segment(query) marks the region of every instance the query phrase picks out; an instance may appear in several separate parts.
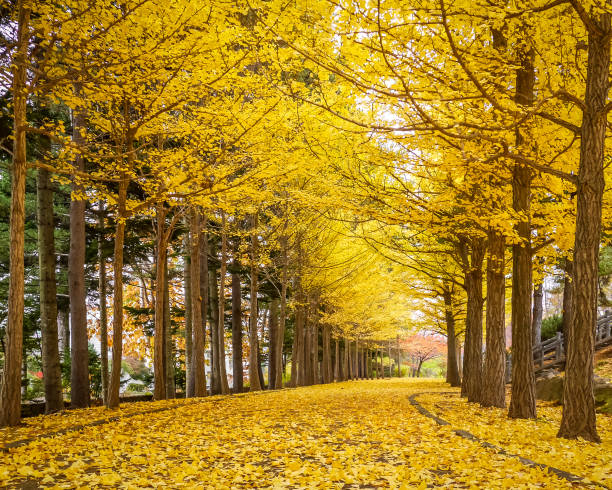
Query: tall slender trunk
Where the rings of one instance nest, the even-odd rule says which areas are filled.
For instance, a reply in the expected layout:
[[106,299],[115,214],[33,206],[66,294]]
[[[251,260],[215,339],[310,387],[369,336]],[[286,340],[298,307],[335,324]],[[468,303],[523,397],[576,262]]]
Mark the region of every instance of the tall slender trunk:
[[102,388],[102,397],[104,405],[107,405],[108,395],[109,376],[108,363],[108,329],[107,306],[107,289],[106,258],[104,250],[105,241],[104,236],[105,225],[104,208],[103,202],[100,202],[99,215],[98,252],[99,281],[100,313],[100,349]]
[[596,426],[595,403],[593,392],[593,371],[594,339],[597,317],[597,303],[599,250],[601,235],[602,201],[605,184],[604,176],[605,146],[607,119],[606,107],[609,88],[611,23],[612,15],[608,13],[599,13],[591,17],[591,24],[588,28],[588,56],[583,115],[581,130],[580,161],[578,174],[576,228],[574,251],[574,299],[567,346],[566,367],[563,400],[563,414],[558,436],[566,438],[581,437],[590,441],[600,442]]
[[[68,276],[69,274],[69,288],[71,331],[71,403],[73,407],[81,408],[89,406],[90,393],[89,376],[89,366],[86,302],[85,275],[85,251],[86,247],[85,224],[85,212],[86,202],[80,195],[85,188],[76,180],[72,184],[73,195],[70,204],[70,243]],[[85,131],[85,121],[83,113],[78,110],[73,114],[73,141],[78,148],[82,148],[84,144],[84,135],[80,132]],[[80,154],[75,159],[75,168],[82,173],[85,169],[85,162]],[[74,89],[78,94],[79,88]]]
[[[111,377],[110,375],[107,403],[108,408],[118,408],[119,404],[119,398],[122,356],[123,324],[123,259],[126,214],[126,204],[127,196],[128,178],[126,174],[122,172],[118,190],[113,263],[113,336]],[[128,156],[129,159],[134,157]],[[128,155],[132,155],[131,151]]]
[[154,319],[155,323],[154,332],[154,357],[153,361],[154,369],[154,391],[153,396],[155,400],[161,400],[166,399],[166,361],[165,354],[166,348],[164,323],[165,297],[164,291],[167,261],[167,244],[165,240],[166,235],[165,231],[166,211],[165,206],[161,203],[156,204],[156,219],[157,223],[156,230],[156,245],[155,268],[156,272],[155,283],[155,294]]
[[[242,317],[241,294],[241,288],[240,275],[236,272],[232,272],[232,338],[233,386],[234,392],[241,392],[244,390],[243,381],[243,361],[242,334]],[[238,261],[234,257],[234,267],[237,271],[238,265]]]
[[331,340],[330,327],[328,324],[324,324],[322,328],[322,379],[323,383],[331,383],[333,379],[332,376],[331,344]]
[[302,352],[302,344],[301,340],[303,329],[303,308],[299,303],[300,299],[299,292],[299,284],[297,288],[297,297],[298,303],[295,310],[294,327],[294,332],[292,350],[291,377],[290,386],[294,387],[298,386],[298,377],[300,361],[300,352]]
[[184,268],[184,296],[185,318],[185,371],[186,381],[185,383],[186,397],[193,397],[195,389],[192,367],[193,351],[193,319],[192,296],[191,261],[189,251],[190,247],[189,234],[187,233],[185,244],[185,253],[183,258]]
[[279,365],[277,357],[280,353],[277,347],[277,343],[279,342],[278,330],[279,326],[279,298],[273,298],[270,304],[269,336],[269,341],[268,385],[269,389],[275,389],[283,387],[276,385],[277,379],[276,371]]
[[276,372],[275,387],[278,389],[282,388],[282,357],[284,340],[285,336],[286,318],[287,313],[286,309],[287,303],[288,259],[287,247],[288,246],[286,237],[282,237],[281,242],[283,261],[281,277],[280,317],[277,334],[276,351]]
[[193,350],[191,363],[194,388],[193,396],[198,397],[206,396],[206,379],[204,359],[205,357],[205,328],[203,322],[202,307],[201,284],[202,280],[207,285],[207,277],[200,278],[201,269],[200,267],[201,251],[202,247],[200,241],[205,239],[202,235],[202,228],[201,224],[200,211],[195,207],[191,209],[190,228],[191,270],[191,292],[193,343]]
[[309,385],[313,384],[312,375],[312,324],[310,323],[310,319],[309,317],[305,323],[304,334],[303,362],[302,364],[303,368],[302,385]]
[[504,236],[496,230],[490,229],[488,241],[487,278],[486,335],[486,356],[482,382],[483,386],[481,398],[481,405],[505,408],[505,270],[505,243]]
[[316,384],[320,384],[319,355],[319,331],[318,318],[316,315],[313,321],[312,332],[312,383]]
[[[467,396],[469,402],[476,402],[480,401],[482,382],[482,341],[483,327],[482,323],[483,309],[483,302],[482,291],[483,275],[482,266],[486,247],[484,241],[474,237],[471,241],[470,251],[463,250],[464,255],[469,253],[469,258],[464,258],[465,276],[465,285],[467,296],[466,335],[462,390],[462,396]],[[417,370],[420,374],[420,365]]]
[[444,288],[443,292],[443,296],[445,307],[445,316],[447,335],[447,375],[446,380],[451,386],[456,387],[461,386],[461,380],[459,373],[456,344],[455,321],[452,298],[452,293],[450,288]]
[[56,261],[54,239],[53,189],[48,171],[40,168],[37,175],[37,201],[39,262],[40,280],[39,284],[42,343],[42,367],[45,397],[45,413],[55,412],[64,409],[62,390],[58,340],[57,305],[57,296],[55,270]]
[[220,357],[219,348],[219,334],[220,330],[219,325],[219,303],[219,289],[217,279],[217,268],[213,261],[217,256],[217,249],[216,245],[211,236],[211,241],[208,241],[210,249],[211,262],[208,265],[209,302],[210,306],[209,311],[210,315],[211,363],[211,394],[219,394],[223,391],[221,389],[220,366],[219,361]]
[[217,333],[218,346],[217,350],[218,356],[217,360],[221,394],[230,394],[226,370],[225,341],[225,330],[224,326],[225,322],[224,316],[225,308],[225,278],[227,270],[227,239],[225,213],[221,210],[222,223],[221,224],[221,243],[222,241],[219,287],[218,300],[218,335]]
[[569,257],[565,259],[564,272],[564,281],[562,305],[562,312],[563,348],[564,352],[567,352],[567,340],[569,337],[570,322],[571,322],[573,306],[573,292],[574,288],[573,275],[573,262]]
[[463,370],[462,347],[461,340],[459,335],[456,335],[455,340],[456,350],[457,364],[458,368],[459,378],[460,380],[463,376]]
[[5,356],[0,393],[0,426],[19,425],[21,418],[21,374],[23,351],[24,281],[25,202],[26,160],[26,129],[27,73],[26,68],[29,38],[30,9],[26,7],[24,1],[19,1],[17,20],[17,43],[14,61],[12,93],[14,98],[13,105],[14,138],[13,143],[13,160],[10,170],[11,184],[10,222],[9,226],[10,246],[8,322],[6,332]]
[[334,381],[336,382],[340,381],[340,351],[339,340],[335,338],[335,349],[334,370]]
[[348,380],[350,376],[349,373],[349,341],[345,337],[343,344],[342,367],[342,381]]
[[166,377],[165,381],[166,387],[166,398],[172,399],[176,397],[175,376],[174,351],[174,342],[172,332],[172,326],[170,304],[170,293],[168,255],[166,253],[166,263],[164,269],[164,318],[165,356],[165,371]]
[[541,330],[543,315],[543,283],[538,283],[540,284],[535,285],[533,291],[533,300],[532,323],[533,344],[536,345],[541,342]]
[[[509,416],[513,418],[536,418],[535,381],[532,350],[533,338],[531,320],[532,263],[530,213],[531,187],[532,174],[530,168],[525,165],[515,164],[513,171],[512,187],[513,193],[513,209],[522,216],[514,227],[521,242],[513,245],[512,302],[512,392],[509,411]],[[520,53],[520,65],[516,73],[516,90],[515,99],[517,103],[526,106],[532,105],[535,74],[533,62],[534,52],[532,48],[528,51]],[[520,147],[530,143],[518,127],[516,133],[516,144]]]
[[[199,312],[202,335],[202,355],[205,360],[206,343],[207,323],[209,320],[209,304],[213,313],[210,320],[211,325],[210,332],[212,338],[214,318],[216,318],[216,307],[211,304],[210,291],[209,264],[209,244],[208,235],[206,231],[207,225],[207,218],[201,214],[198,208],[199,228],[200,232],[199,239],[199,262],[199,276],[197,281],[199,290],[199,309],[192,303],[194,315]],[[211,368],[214,364],[214,358],[212,354],[212,341],[211,343],[211,351],[210,362]],[[206,372],[204,366],[204,380],[206,380]],[[194,325],[194,342],[195,340],[195,323]],[[192,277],[194,267],[192,262]],[[211,390],[212,388],[212,378],[211,380]],[[216,297],[216,291],[214,295]]]
[[258,368],[259,364],[258,345],[258,334],[257,330],[258,324],[258,302],[257,298],[258,290],[258,266],[257,262],[258,246],[258,241],[257,230],[258,224],[257,215],[253,214],[252,218],[250,270],[250,306],[249,329],[249,342],[250,346],[249,355],[249,375],[250,391],[257,391],[262,389],[259,377]]

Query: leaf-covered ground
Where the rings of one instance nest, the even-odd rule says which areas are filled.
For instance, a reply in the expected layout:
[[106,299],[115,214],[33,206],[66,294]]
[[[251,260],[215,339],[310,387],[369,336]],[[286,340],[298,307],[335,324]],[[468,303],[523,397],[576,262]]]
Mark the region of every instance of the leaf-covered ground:
[[[602,416],[599,421],[603,444],[598,445],[577,441],[557,441],[554,437],[560,414],[559,407],[543,407],[536,422],[509,421],[502,410],[476,408],[452,395],[428,394],[451,390],[439,381],[406,379],[402,380],[363,381],[226,397],[126,405],[118,412],[108,412],[99,408],[28,420],[25,427],[0,432],[5,443],[82,425],[120,415],[119,419],[23,444],[0,454],[0,486],[62,488],[353,488],[567,488],[573,485],[543,469],[526,466],[515,458],[504,456],[473,441],[458,437],[452,430],[465,429],[515,453],[609,485],[611,481],[612,418]],[[452,426],[440,426],[417,411],[407,398],[417,392],[423,406],[452,422]],[[136,412],[169,408],[140,415]]]

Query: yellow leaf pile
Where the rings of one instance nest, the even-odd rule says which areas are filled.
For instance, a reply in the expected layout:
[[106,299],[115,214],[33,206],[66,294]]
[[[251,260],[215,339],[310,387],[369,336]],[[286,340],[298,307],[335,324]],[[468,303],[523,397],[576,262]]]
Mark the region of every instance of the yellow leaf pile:
[[[570,488],[571,484],[541,469],[525,466],[515,458],[504,456],[475,442],[458,437],[452,429],[464,428],[517,454],[602,482],[611,476],[602,476],[611,455],[612,427],[608,419],[600,421],[603,445],[554,439],[553,429],[558,426],[559,407],[542,407],[543,417],[534,422],[507,420],[503,411],[477,409],[450,395],[419,395],[423,405],[452,422],[452,426],[440,426],[417,411],[407,399],[411,394],[450,391],[441,381],[413,379],[346,382],[287,390],[140,405],[142,411],[176,404],[168,410],[128,417],[50,438],[44,438],[0,454],[0,486],[14,487],[28,481],[45,488],[360,488]],[[104,416],[98,408],[71,413],[65,419],[81,425]],[[40,436],[60,426],[60,416],[52,416],[48,425],[43,416],[28,426],[29,434],[38,426]],[[134,414],[135,405],[120,410],[121,415]],[[558,454],[549,454],[554,447]]]

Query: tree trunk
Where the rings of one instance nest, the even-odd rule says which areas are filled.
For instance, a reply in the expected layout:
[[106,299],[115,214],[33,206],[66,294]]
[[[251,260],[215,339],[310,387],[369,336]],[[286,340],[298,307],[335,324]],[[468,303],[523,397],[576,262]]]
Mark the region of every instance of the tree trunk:
[[332,376],[331,346],[331,341],[330,328],[328,324],[324,324],[322,328],[322,344],[323,342],[322,351],[322,379],[323,383],[331,383],[333,379]]
[[[86,201],[80,197],[85,188],[75,180],[72,185],[73,194],[70,204],[70,243],[68,276],[69,274],[69,285],[71,336],[71,406],[77,408],[89,407],[90,392],[89,377],[89,366],[86,302],[85,275],[85,257],[86,247],[85,224],[85,213]],[[80,133],[85,130],[85,121],[82,112],[76,111],[73,117],[73,141],[78,148],[82,148],[84,144],[84,136]],[[84,159],[80,154],[75,159],[75,169],[81,172],[85,170]]]
[[445,316],[447,335],[447,374],[446,381],[453,387],[461,387],[461,380],[459,373],[456,345],[455,320],[452,298],[452,293],[449,286],[443,289],[443,296],[445,307]]
[[311,318],[308,318],[305,323],[304,336],[304,347],[303,358],[304,360],[303,365],[304,369],[302,385],[313,385],[312,358],[312,325],[310,322]]
[[[483,280],[482,266],[486,247],[484,241],[473,237],[471,245],[470,259],[465,261],[466,265],[469,264],[465,273],[465,285],[467,296],[466,333],[462,391],[462,396],[466,395],[469,402],[479,402],[481,397],[482,379],[482,340],[483,328],[482,324],[483,308],[482,286]],[[419,365],[416,373],[421,371]]]
[[[513,209],[523,216],[514,227],[521,242],[513,245],[512,302],[512,391],[509,414],[513,418],[536,418],[535,389],[535,381],[532,350],[533,340],[531,320],[532,266],[530,212],[532,170],[525,165],[514,164],[512,185],[513,193]],[[533,61],[534,56],[532,48],[528,51],[521,54],[521,65],[516,72],[516,102],[525,106],[532,106],[535,75]],[[528,143],[520,128],[516,129],[516,140],[518,148]]]
[[[125,228],[128,179],[127,175],[122,172],[118,191],[113,264],[113,330],[112,363],[107,402],[107,407],[112,409],[119,408],[119,398],[121,371],[122,353],[123,317],[123,259]],[[128,158],[133,158],[133,156],[128,156]]]
[[18,2],[17,26],[18,30],[12,91],[14,100],[13,105],[14,138],[13,143],[13,160],[10,170],[11,184],[10,222],[9,226],[10,246],[8,323],[5,336],[5,356],[0,393],[0,426],[19,425],[21,418],[21,372],[23,352],[24,281],[25,200],[26,162],[26,137],[25,128],[27,124],[26,104],[27,98],[27,75],[26,68],[29,38],[30,9],[24,6],[24,2]]
[[269,334],[269,346],[268,379],[268,389],[276,389],[283,386],[276,386],[277,376],[276,371],[279,365],[277,358],[279,351],[277,347],[277,344],[279,340],[278,332],[279,324],[279,298],[273,298],[270,304]]
[[345,338],[343,343],[342,362],[342,381],[347,381],[349,378],[349,367],[348,369],[349,363],[348,353],[349,349],[348,347],[349,343],[348,340]]
[[486,407],[491,406],[505,408],[505,289],[505,243],[504,236],[496,230],[489,229],[489,250],[487,262],[486,335],[486,356],[482,384],[481,405]]
[[98,255],[100,310],[100,349],[102,388],[102,397],[104,405],[107,405],[108,397],[109,374],[108,367],[108,329],[107,306],[107,286],[106,263],[106,257],[104,251],[104,245],[105,241],[104,237],[105,221],[103,203],[100,201],[99,218]]
[[[212,374],[212,366],[214,366],[213,347],[212,339],[214,319],[217,315],[216,308],[211,302],[209,268],[209,244],[208,235],[206,231],[207,225],[207,218],[198,211],[200,236],[199,234],[199,276],[198,280],[199,288],[200,306],[198,310],[192,302],[194,315],[199,312],[202,335],[202,339],[204,363],[204,378],[206,381],[206,364],[205,359],[207,326],[207,322],[211,324],[210,333],[211,343],[210,356],[211,376]],[[212,377],[211,379],[211,395],[212,393]],[[192,277],[194,267],[192,262]],[[215,287],[212,291],[217,291]],[[217,293],[214,293],[215,298]],[[195,329],[195,323],[193,328]]]
[[53,189],[48,171],[40,168],[37,175],[37,201],[39,262],[40,280],[39,284],[42,344],[42,367],[45,397],[45,413],[51,413],[64,409],[62,390],[58,340],[57,305],[57,296],[55,270],[56,261],[54,239]]
[[340,379],[340,353],[339,340],[335,338],[335,349],[334,370],[334,381],[339,383]]
[[257,215],[253,214],[252,219],[251,242],[250,273],[250,306],[249,329],[249,342],[250,346],[249,355],[249,375],[250,391],[257,391],[262,389],[259,377],[258,368],[259,364],[258,345],[258,334],[257,330],[258,324],[258,302],[257,298],[258,290],[258,277],[257,254],[258,245],[257,228],[258,224]]
[[285,334],[286,319],[287,291],[288,260],[287,247],[287,241],[286,237],[281,237],[281,244],[283,256],[283,264],[281,276],[281,287],[280,310],[279,327],[278,325],[276,348],[276,360],[277,364],[275,374],[276,372],[275,387],[278,389],[282,388],[282,357]]
[[611,21],[612,14],[602,13],[591,19],[593,25],[588,30],[588,57],[585,100],[581,130],[580,162],[578,174],[576,228],[574,251],[574,299],[567,346],[566,365],[563,400],[563,414],[558,436],[566,438],[583,438],[589,441],[600,442],[596,427],[595,402],[593,392],[593,369],[594,339],[597,317],[597,299],[599,251],[601,232],[602,202],[605,183],[604,179],[605,143],[607,120],[605,109],[607,102],[609,86]]
[[315,317],[313,321],[312,332],[312,374],[313,372],[312,381],[315,385],[320,383],[319,354],[319,332],[318,317],[315,313]]
[[540,284],[535,285],[533,291],[533,301],[532,324],[533,341],[533,345],[537,345],[541,343],[541,330],[543,315],[543,283],[538,283]]
[[[207,265],[208,269],[208,279],[210,312],[211,346],[211,394],[215,395],[222,393],[221,384],[220,371],[219,334],[220,330],[219,325],[219,291],[217,279],[217,269],[215,265],[212,261]],[[217,258],[217,251],[215,243],[207,240],[210,248],[210,254],[211,258]]]
[[164,269],[164,326],[165,348],[165,355],[166,387],[166,398],[171,399],[176,398],[175,375],[174,352],[174,342],[172,332],[172,326],[170,304],[169,275],[168,256],[166,253],[166,263]]
[[[240,393],[244,390],[243,383],[243,366],[242,329],[241,283],[240,275],[236,272],[232,272],[232,359],[233,367],[232,371],[233,377],[233,386],[234,392]],[[238,261],[234,257],[234,266],[237,270],[238,265]]]
[[563,292],[562,309],[563,315],[562,319],[563,341],[563,351],[567,353],[567,340],[569,337],[570,322],[571,322],[573,306],[573,293],[574,289],[573,284],[573,261],[568,257],[565,262],[564,273],[564,283]]
[[221,394],[230,394],[226,370],[225,339],[225,278],[227,270],[227,239],[225,213],[221,210],[222,223],[221,224],[221,239],[222,245],[218,300],[218,333],[217,337],[218,341],[218,357],[217,359],[220,383]]
[[185,245],[185,254],[183,258],[184,266],[184,296],[185,318],[185,372],[186,380],[185,385],[186,393],[186,397],[193,397],[195,389],[192,367],[193,353],[193,328],[192,288],[190,248],[189,234],[187,234]]
[[191,294],[193,342],[192,372],[194,387],[193,395],[196,397],[206,396],[205,354],[205,328],[203,323],[202,306],[201,282],[205,282],[205,287],[207,287],[207,277],[201,278],[201,266],[200,262],[202,249],[201,241],[206,238],[202,236],[202,230],[199,210],[193,207],[191,211],[190,228],[191,258]]
[[164,320],[165,301],[164,286],[164,280],[166,275],[167,257],[167,245],[165,242],[165,232],[166,210],[163,204],[159,203],[156,207],[156,219],[157,223],[156,232],[156,258],[155,297],[154,318],[155,322],[154,341],[154,391],[153,396],[155,400],[161,400],[166,399],[166,359],[164,354],[166,354]]

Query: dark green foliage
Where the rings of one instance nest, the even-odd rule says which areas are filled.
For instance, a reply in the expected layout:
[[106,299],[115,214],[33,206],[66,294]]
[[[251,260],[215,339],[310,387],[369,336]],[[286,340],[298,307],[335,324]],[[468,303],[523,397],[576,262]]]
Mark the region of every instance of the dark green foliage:
[[541,333],[541,340],[544,341],[553,338],[557,332],[562,332],[563,323],[563,319],[562,315],[556,314],[545,318],[542,320]]

